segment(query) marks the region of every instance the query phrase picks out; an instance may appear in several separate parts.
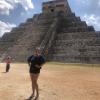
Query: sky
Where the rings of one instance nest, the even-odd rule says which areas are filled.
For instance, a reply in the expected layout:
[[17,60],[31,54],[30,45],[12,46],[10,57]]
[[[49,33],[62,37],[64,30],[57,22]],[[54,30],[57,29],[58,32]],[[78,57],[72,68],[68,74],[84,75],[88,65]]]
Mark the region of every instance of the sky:
[[[5,32],[9,32],[14,27],[16,27],[23,22],[24,22],[29,18],[33,17],[34,14],[37,14],[41,12],[42,4],[42,2],[51,1],[49,0],[0,0],[0,36],[2,36]],[[86,21],[88,25],[93,25],[96,31],[100,31],[100,23],[99,25],[100,21],[100,0],[68,0],[70,6],[72,10],[72,12],[75,12],[76,16],[80,16],[81,20]]]

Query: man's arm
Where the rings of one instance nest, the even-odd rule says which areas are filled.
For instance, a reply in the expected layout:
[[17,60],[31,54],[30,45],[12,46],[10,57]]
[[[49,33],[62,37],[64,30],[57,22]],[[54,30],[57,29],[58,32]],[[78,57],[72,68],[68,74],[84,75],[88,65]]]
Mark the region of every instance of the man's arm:
[[30,64],[32,63],[28,62],[29,67],[32,65]]
[[44,57],[42,55],[40,58],[39,64],[35,65],[37,68],[42,68],[42,67],[45,63],[46,62]]
[[36,65],[34,66],[41,69],[41,66],[40,65]]
[[28,57],[27,61],[30,68],[31,64],[31,60],[32,56]]

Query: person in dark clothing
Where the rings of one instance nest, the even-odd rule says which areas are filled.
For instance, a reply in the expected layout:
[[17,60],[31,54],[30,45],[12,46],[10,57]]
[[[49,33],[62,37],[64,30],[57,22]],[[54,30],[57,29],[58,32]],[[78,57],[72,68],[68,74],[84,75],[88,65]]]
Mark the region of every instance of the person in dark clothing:
[[42,56],[39,49],[36,49],[33,55],[32,55],[27,59],[29,67],[30,67],[29,71],[32,83],[32,91],[33,91],[32,95],[27,99],[30,100],[34,97],[35,91],[36,89],[36,96],[34,100],[38,100],[39,98],[39,91],[37,82],[40,72],[40,71],[42,67],[45,62],[45,60],[43,56],[43,54]]
[[6,73],[9,72],[11,60],[11,57],[7,57],[5,58],[6,66]]

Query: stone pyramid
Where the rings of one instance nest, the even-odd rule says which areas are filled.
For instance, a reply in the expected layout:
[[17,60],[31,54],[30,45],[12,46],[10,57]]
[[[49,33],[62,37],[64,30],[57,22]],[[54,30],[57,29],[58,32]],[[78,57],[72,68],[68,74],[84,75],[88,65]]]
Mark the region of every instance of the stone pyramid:
[[17,27],[12,29],[12,31],[8,33],[4,34],[2,38],[0,38],[0,56],[2,60],[6,55],[12,56],[11,57],[16,61],[25,62],[28,56],[32,54],[34,50],[35,47],[40,47],[43,53],[48,61],[53,61],[71,63],[100,63],[100,37],[97,33],[92,26],[88,26],[85,21],[81,21],[80,17],[78,17],[72,12],[68,3],[67,0],[52,0],[54,1],[44,2],[42,5],[42,13],[33,15],[33,18],[28,19],[26,22],[21,24]]

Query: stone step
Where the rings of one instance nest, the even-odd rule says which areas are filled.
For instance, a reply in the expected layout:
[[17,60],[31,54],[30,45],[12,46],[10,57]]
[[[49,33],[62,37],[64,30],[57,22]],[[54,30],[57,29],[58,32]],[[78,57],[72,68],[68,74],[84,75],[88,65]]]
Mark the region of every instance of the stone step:
[[[69,13],[69,14],[66,14],[66,17],[77,17],[75,16],[75,13]],[[65,15],[65,14],[64,15]]]
[[50,50],[51,54],[54,53],[61,53],[65,52],[63,53],[74,52],[78,52],[82,53],[87,52],[98,52],[96,53],[100,54],[100,46],[87,46],[87,45],[83,47],[78,46],[80,47],[77,46],[73,46],[71,47],[67,46],[63,45],[65,46],[61,45],[63,46],[53,46]]
[[56,18],[54,17],[58,14],[52,13],[46,13],[48,14],[44,13],[46,14],[41,14],[39,15],[39,19],[47,19],[45,18],[50,19]]
[[68,40],[54,40],[56,41],[52,44],[54,44],[53,48],[54,46],[60,48],[58,47],[64,48],[69,47],[74,49],[75,48],[82,48],[85,47],[83,48],[87,47],[90,48],[88,47],[93,47],[93,46],[97,48],[99,45],[100,47],[100,39],[95,39],[97,40],[93,39],[95,40],[91,39],[82,39],[84,40],[78,39],[72,39]]
[[86,36],[90,35],[88,36],[93,35],[97,35],[97,32],[75,32],[77,33],[72,32],[74,33],[70,32],[72,33],[68,32],[69,33],[65,32],[66,33],[62,32],[58,34],[58,35],[62,34],[60,35],[67,35],[65,34],[72,35],[70,34],[75,35],[73,34],[82,35],[88,35]]
[[92,58],[99,58],[100,60],[100,56],[96,55],[98,56],[93,55],[95,56],[85,55],[72,55],[60,54],[55,54],[47,56],[53,59],[54,58],[63,58],[61,60],[70,58],[74,58],[74,60],[78,59],[79,58],[87,58],[85,57]]
[[78,43],[76,44],[86,43],[87,44],[91,42],[91,44],[97,43],[98,45],[100,42],[100,38],[96,37],[98,38],[96,38],[93,40],[92,38],[86,39],[72,39],[74,38],[70,39],[64,39],[66,40],[62,39],[58,39],[60,40],[56,39],[55,41],[55,45],[56,44],[62,43],[60,44],[64,43],[62,44],[68,43],[66,44],[71,43],[75,44]]
[[100,52],[98,51],[93,52],[95,51],[89,51],[82,53],[78,51],[70,50],[71,51],[61,52],[54,52],[48,55],[55,56],[66,57],[71,56],[69,57],[74,56],[79,56],[88,57],[92,57],[97,56],[95,57],[100,57]]
[[75,33],[61,33],[57,35],[57,39],[86,39],[93,38],[91,39],[98,38],[99,38],[95,32],[86,32],[80,33],[82,32],[77,32]]
[[76,22],[85,22],[83,21],[82,21],[78,18],[80,17],[66,17],[64,18],[65,22],[71,23],[70,22],[78,23]]
[[82,26],[83,27],[87,27],[86,22],[85,24],[83,20],[83,22],[81,21],[77,22],[79,21],[75,22],[77,21],[73,21],[69,23],[65,22],[67,23],[64,23],[65,26],[70,27],[70,26],[73,27],[78,27]]
[[42,20],[46,21],[47,20],[52,20],[57,16],[53,15],[48,15],[50,16],[43,15],[41,15],[38,17],[39,21]]
[[75,57],[71,56],[73,57],[69,56],[52,56],[54,57],[51,56],[47,58],[51,61],[56,61],[70,63],[68,62],[73,63],[94,63],[92,64],[99,63],[100,64],[99,60],[100,62],[100,57],[97,57],[93,56],[95,57],[91,57],[85,56],[86,57],[82,56],[73,56]]
[[87,27],[79,26],[81,27],[66,27],[66,30],[69,32],[81,32],[88,31]]
[[85,48],[80,47],[76,47],[72,46],[74,47],[69,47],[65,45],[60,45],[62,46],[52,46],[51,51],[51,52],[54,51],[66,51],[70,50],[68,51],[72,50],[79,51],[79,50],[86,51],[100,51],[100,46],[87,46],[87,45],[83,47]]
[[59,55],[60,54],[62,56],[66,55],[67,56],[91,56],[89,57],[95,56],[100,57],[100,51],[98,50],[95,51],[87,50],[85,52],[81,52],[78,50],[70,50],[72,49],[64,51],[63,50],[61,51],[54,51],[54,50],[50,52],[50,55]]
[[52,20],[47,19],[49,20],[45,21],[47,20],[43,21],[45,20],[37,20],[39,21],[35,24],[39,25],[42,25],[46,23],[46,25],[54,21]]
[[45,21],[47,22],[39,22],[35,24],[37,25],[41,25],[50,26],[48,25],[52,24],[53,21],[47,21],[49,22]]
[[73,32],[71,33],[75,32],[73,33],[80,32],[89,32],[87,27],[86,29],[85,27],[83,28],[79,28],[75,27],[77,28],[71,28],[73,29],[66,27],[61,30],[64,32],[65,34],[65,32],[69,33]]

